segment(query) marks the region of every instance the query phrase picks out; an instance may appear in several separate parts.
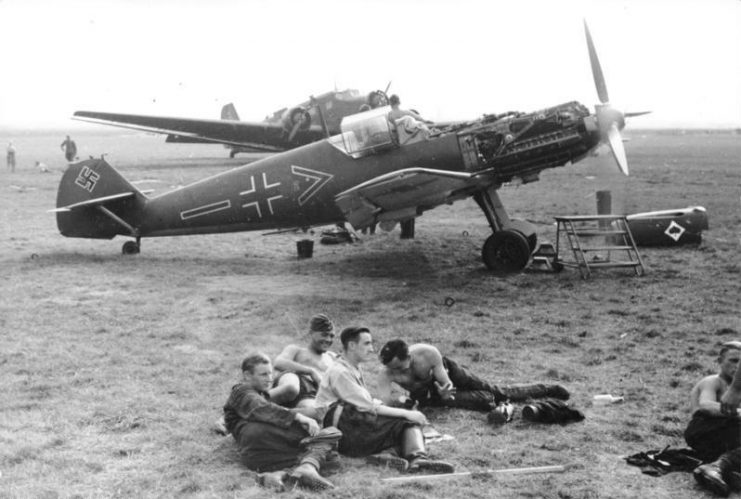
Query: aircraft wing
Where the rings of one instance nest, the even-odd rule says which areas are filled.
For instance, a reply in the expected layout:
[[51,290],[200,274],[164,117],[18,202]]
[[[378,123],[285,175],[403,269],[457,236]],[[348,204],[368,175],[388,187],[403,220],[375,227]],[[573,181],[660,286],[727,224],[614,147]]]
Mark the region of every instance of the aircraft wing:
[[208,142],[248,148],[268,152],[278,152],[325,138],[323,130],[318,126],[312,126],[305,130],[298,130],[292,141],[288,140],[288,133],[280,123],[250,122],[227,120],[196,119],[114,113],[87,111],[76,111],[72,119],[175,136],[184,139],[179,142]]
[[393,172],[377,177],[338,194],[335,198],[336,203],[354,228],[361,229],[374,223],[386,221],[399,221],[419,216],[422,212],[440,205],[464,198],[479,190],[485,188],[492,183],[492,178],[484,172],[471,173],[417,168],[411,168]]

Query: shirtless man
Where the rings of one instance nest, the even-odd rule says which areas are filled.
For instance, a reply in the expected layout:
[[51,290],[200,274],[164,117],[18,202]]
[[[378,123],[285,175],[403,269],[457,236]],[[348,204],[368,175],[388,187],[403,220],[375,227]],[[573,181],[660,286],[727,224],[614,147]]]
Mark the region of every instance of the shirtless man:
[[[409,346],[402,340],[398,339],[387,342],[381,350],[379,357],[385,367],[379,375],[378,384],[381,399],[389,405],[419,406],[443,406],[485,411],[493,410],[499,402],[506,400],[520,401],[532,398],[549,397],[568,399],[569,395],[568,391],[559,385],[534,384],[499,387],[490,384],[474,375],[451,359],[443,356],[437,348],[431,345],[420,343]],[[409,396],[395,397],[392,383],[409,392]]]
[[[328,351],[332,344],[335,336],[333,323],[325,314],[317,314],[310,319],[308,335],[309,341],[308,347],[301,347],[293,344],[286,346],[276,359],[273,367],[277,371],[275,380],[272,387],[267,392],[270,402],[290,408],[300,408],[306,415],[315,416],[314,401],[323,374],[333,362],[336,354]],[[225,436],[229,433],[223,416],[214,423],[214,432]]]
[[271,400],[275,403],[288,407],[310,407],[314,405],[314,400],[320,383],[324,374],[334,361],[336,354],[329,351],[335,337],[334,326],[331,320],[324,314],[318,314],[310,319],[308,337],[309,343],[307,348],[292,344],[285,347],[275,360],[274,365],[277,375],[273,388],[269,391]]
[[417,113],[411,110],[400,109],[400,98],[395,94],[389,98],[389,102],[391,109],[388,113],[388,120],[395,124],[397,120],[403,117],[408,116],[412,118],[421,123],[433,123],[428,121],[423,118]]
[[741,341],[731,341],[723,344],[718,357],[719,369],[718,374],[708,376],[699,381],[691,391],[690,399],[693,416],[685,432],[685,440],[705,463],[694,470],[694,476],[699,483],[717,494],[724,496],[728,495],[731,489],[737,490],[741,489],[741,420],[737,414],[738,400],[734,411],[724,409],[723,399],[728,402],[728,394],[733,392],[732,385],[738,377],[738,366],[741,359]]
[[429,124],[434,123],[426,120],[417,113],[411,110],[400,109],[400,100],[397,95],[393,95],[389,99],[389,103],[391,108],[386,117],[396,131],[399,143],[403,145],[428,138],[430,134]]

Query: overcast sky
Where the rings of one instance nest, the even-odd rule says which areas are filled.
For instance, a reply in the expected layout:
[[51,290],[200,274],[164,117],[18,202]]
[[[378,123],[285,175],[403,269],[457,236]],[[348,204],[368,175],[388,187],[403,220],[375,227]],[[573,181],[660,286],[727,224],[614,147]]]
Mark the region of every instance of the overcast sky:
[[612,103],[625,111],[653,110],[651,115],[633,119],[628,127],[741,127],[741,0],[560,0],[556,1],[394,0],[357,1],[143,0],[0,0],[0,51],[4,75],[0,80],[0,127],[91,127],[68,119],[76,109],[216,119],[223,103],[234,102],[242,120],[260,120],[272,112],[333,89],[358,88],[362,93],[391,84],[390,93],[400,94],[403,104],[434,120],[465,119],[507,110],[530,111],[576,99],[590,107],[597,102],[581,20],[588,21],[603,68]]

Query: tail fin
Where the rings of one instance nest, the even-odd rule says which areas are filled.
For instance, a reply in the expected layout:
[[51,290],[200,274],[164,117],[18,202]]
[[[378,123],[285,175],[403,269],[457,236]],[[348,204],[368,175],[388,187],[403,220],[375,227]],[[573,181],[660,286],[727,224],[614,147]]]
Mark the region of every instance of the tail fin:
[[221,115],[221,119],[224,120],[239,121],[240,119],[233,103],[229,103],[222,107]]
[[118,234],[135,235],[138,215],[146,200],[144,195],[102,159],[92,159],[70,165],[63,175],[58,189],[57,200],[57,223],[60,233],[68,237],[100,238],[109,239]]

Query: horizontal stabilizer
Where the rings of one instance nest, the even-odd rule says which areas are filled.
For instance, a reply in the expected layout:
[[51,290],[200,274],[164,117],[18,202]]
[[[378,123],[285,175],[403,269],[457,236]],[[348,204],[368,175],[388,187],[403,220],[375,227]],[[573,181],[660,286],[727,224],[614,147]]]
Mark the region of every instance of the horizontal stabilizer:
[[68,212],[76,208],[105,204],[105,203],[130,197],[132,197],[136,194],[133,191],[129,192],[125,192],[87,200],[71,204],[63,207],[59,207],[55,209],[49,210],[49,212]]
[[128,181],[117,171],[102,159],[92,159],[69,165],[61,179],[57,195],[56,209],[50,211],[56,213],[57,225],[62,235],[69,237],[80,237],[109,239],[118,234],[132,235],[138,223],[139,214],[147,200],[146,196]]

